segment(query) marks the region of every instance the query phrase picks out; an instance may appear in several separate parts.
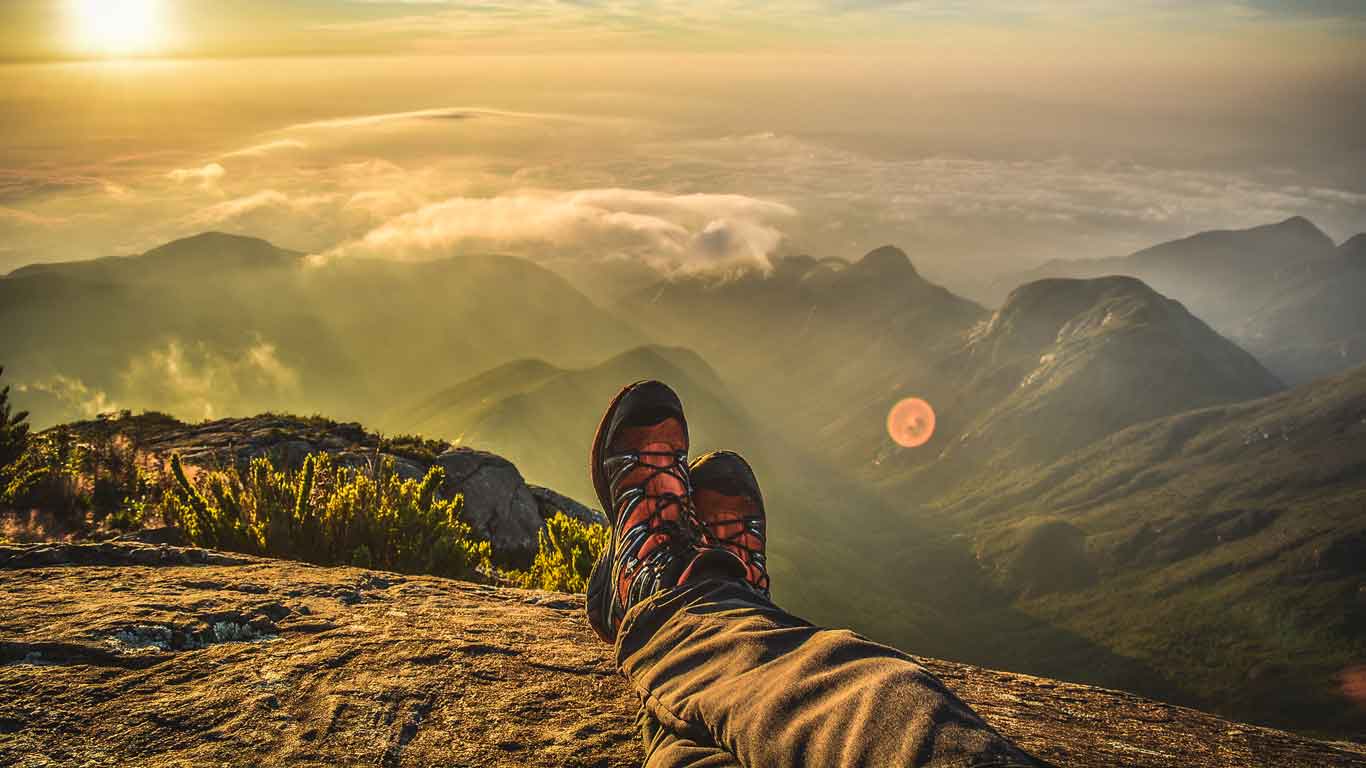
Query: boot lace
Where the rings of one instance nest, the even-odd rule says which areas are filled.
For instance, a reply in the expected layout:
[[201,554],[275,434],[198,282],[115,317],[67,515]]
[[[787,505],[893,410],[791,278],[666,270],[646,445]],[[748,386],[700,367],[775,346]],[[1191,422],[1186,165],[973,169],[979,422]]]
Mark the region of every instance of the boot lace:
[[[675,561],[680,553],[699,544],[700,534],[691,502],[692,486],[687,466],[686,452],[652,451],[637,451],[618,454],[605,459],[604,465],[610,477],[610,487],[616,489],[630,473],[642,468],[648,473],[614,495],[619,520],[628,519],[639,505],[646,501],[654,501],[650,514],[622,532],[618,551],[617,576],[630,582],[629,592],[623,596],[621,610],[656,592],[663,586],[664,573]],[[670,491],[653,493],[648,490],[654,479],[663,475],[678,481],[683,490],[683,495]],[[648,540],[659,533],[669,537],[670,545],[657,547],[641,559],[638,554]],[[644,461],[650,457],[665,457],[670,461],[660,464]],[[664,513],[671,508],[677,511],[676,519],[665,518]]]
[[[753,586],[768,595],[770,582],[766,567],[764,521],[762,517],[752,516],[744,518],[717,520],[707,522],[697,521],[696,525],[705,532],[704,539],[705,544],[729,548],[734,552],[743,552],[743,560],[759,570],[759,578],[753,582]],[[721,531],[738,523],[741,527],[737,530],[727,535],[722,535]],[[747,535],[760,543],[757,547],[752,545],[746,539]]]

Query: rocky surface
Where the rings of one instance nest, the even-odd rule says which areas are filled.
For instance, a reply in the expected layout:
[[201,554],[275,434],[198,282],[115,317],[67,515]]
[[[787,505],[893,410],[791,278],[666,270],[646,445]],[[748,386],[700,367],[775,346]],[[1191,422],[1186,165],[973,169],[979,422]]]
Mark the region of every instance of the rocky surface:
[[445,469],[444,494],[464,494],[464,516],[477,535],[490,541],[498,558],[522,568],[534,557],[543,520],[560,511],[584,521],[604,522],[603,514],[554,491],[527,484],[515,464],[499,455],[467,448],[454,448],[442,441],[399,438],[387,440],[356,423],[340,423],[321,418],[304,418],[268,414],[250,418],[224,419],[189,425],[158,413],[77,423],[69,427],[88,437],[124,437],[155,463],[167,462],[172,454],[178,454],[187,465],[212,469],[243,465],[258,457],[270,457],[285,466],[298,467],[309,454],[326,453],[344,467],[368,468],[383,460],[392,460],[401,477],[422,478],[433,464]]
[[[0,726],[0,764],[20,766],[428,766],[638,766],[641,755],[633,725],[635,701],[582,617],[581,598],[344,568],[331,569],[203,551],[133,544],[0,546]],[[1264,765],[1311,768],[1366,765],[1362,747],[1318,742],[1112,691],[926,659],[924,663],[1004,732],[1038,755],[1072,768],[1187,768]]]

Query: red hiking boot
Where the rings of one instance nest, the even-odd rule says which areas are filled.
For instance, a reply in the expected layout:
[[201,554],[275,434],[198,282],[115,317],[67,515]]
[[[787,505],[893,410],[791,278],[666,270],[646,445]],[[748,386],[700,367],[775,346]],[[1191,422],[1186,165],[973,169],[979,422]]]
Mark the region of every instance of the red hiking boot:
[[625,388],[611,402],[596,432],[589,468],[599,501],[614,525],[610,543],[593,568],[587,591],[587,611],[590,624],[605,641],[612,642],[628,609],[653,594],[680,584],[687,568],[696,557],[699,534],[691,515],[691,487],[687,465],[688,431],[680,400],[668,386],[656,381],[640,381]]
[[694,514],[703,535],[703,546],[721,548],[736,556],[745,566],[745,580],[767,597],[769,593],[770,582],[766,567],[766,517],[762,496],[752,468],[742,457],[730,451],[717,451],[698,458],[689,467],[693,488],[693,502]]

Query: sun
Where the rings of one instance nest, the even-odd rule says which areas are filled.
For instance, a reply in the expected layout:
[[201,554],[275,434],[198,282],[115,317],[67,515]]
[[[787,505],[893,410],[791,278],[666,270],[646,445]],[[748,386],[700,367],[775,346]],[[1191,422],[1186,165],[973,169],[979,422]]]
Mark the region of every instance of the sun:
[[162,0],[68,0],[75,48],[81,53],[113,57],[122,57],[153,53],[163,44],[164,26]]

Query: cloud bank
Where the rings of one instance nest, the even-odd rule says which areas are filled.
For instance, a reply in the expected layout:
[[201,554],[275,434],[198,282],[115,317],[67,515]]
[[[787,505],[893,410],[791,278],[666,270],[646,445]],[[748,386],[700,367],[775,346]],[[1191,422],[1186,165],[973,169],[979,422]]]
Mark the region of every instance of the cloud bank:
[[35,403],[35,418],[42,419],[42,423],[76,419],[91,419],[100,414],[114,412],[119,406],[105,392],[89,386],[78,378],[58,374],[43,380],[17,385],[16,391],[24,397],[24,401]]
[[205,188],[211,188],[227,174],[226,170],[221,164],[214,162],[197,168],[181,169],[174,169],[167,174],[167,178],[178,184],[189,182],[196,182]]
[[462,248],[482,249],[539,248],[546,259],[578,254],[594,257],[632,256],[663,270],[688,270],[748,268],[770,270],[769,258],[783,238],[778,225],[798,212],[785,204],[737,195],[697,194],[673,195],[642,190],[615,188],[557,192],[534,191],[488,198],[455,198],[428,205],[390,220],[356,240],[328,251],[326,258],[361,256],[410,260],[448,256]]
[[[478,251],[503,253],[559,265],[629,260],[663,271],[768,269],[775,253],[794,251],[852,259],[885,242],[899,244],[933,277],[954,286],[999,272],[1023,270],[1047,259],[1115,256],[1203,229],[1244,227],[1304,214],[1340,239],[1366,229],[1366,191],[1350,172],[1256,162],[1212,163],[1202,159],[1226,146],[1225,136],[1189,139],[1195,162],[1184,163],[1165,139],[1147,150],[1133,138],[1153,136],[1141,122],[1097,150],[1058,152],[1057,126],[1076,131],[1074,113],[1023,124],[997,123],[1016,103],[933,95],[904,108],[889,97],[884,114],[867,103],[854,120],[832,93],[818,105],[801,98],[790,112],[769,101],[771,81],[760,80],[719,108],[709,99],[648,101],[640,92],[605,90],[630,119],[608,112],[572,113],[549,101],[544,111],[449,105],[282,121],[264,130],[231,134],[220,143],[197,151],[128,152],[113,161],[64,164],[55,161],[0,172],[0,258],[11,269],[23,261],[132,253],[208,229],[251,235],[328,260],[349,258],[434,259]],[[942,117],[935,104],[963,111],[954,120]],[[718,135],[713,123],[752,128]],[[1097,121],[1096,136],[1117,124],[1107,116]],[[1168,125],[1171,116],[1160,113],[1151,124]]]
[[300,380],[298,372],[280,360],[273,344],[257,339],[238,355],[230,358],[216,352],[205,343],[188,343],[172,340],[131,360],[120,376],[120,388],[129,402],[168,411],[181,418],[194,419],[211,419],[225,412],[237,412],[287,403],[300,393]]

